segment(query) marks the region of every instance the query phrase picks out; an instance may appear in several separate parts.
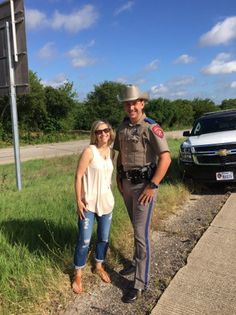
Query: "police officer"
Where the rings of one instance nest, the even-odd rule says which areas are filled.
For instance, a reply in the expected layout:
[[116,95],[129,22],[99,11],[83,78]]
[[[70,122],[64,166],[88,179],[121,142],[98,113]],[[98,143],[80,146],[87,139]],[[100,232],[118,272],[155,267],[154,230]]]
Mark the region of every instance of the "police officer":
[[156,198],[158,186],[165,175],[171,162],[170,154],[163,130],[156,122],[146,116],[144,112],[145,101],[149,99],[148,93],[142,93],[136,85],[127,85],[118,97],[119,101],[123,103],[124,109],[127,116],[118,128],[116,134],[114,145],[114,149],[119,152],[117,159],[117,182],[118,188],[124,199],[133,228],[134,232],[134,261],[135,265],[122,270],[120,274],[125,275],[135,272],[133,287],[123,296],[123,302],[128,303],[134,302],[143,292],[147,288],[149,277],[150,251],[149,238],[149,230],[152,210],[154,206]]

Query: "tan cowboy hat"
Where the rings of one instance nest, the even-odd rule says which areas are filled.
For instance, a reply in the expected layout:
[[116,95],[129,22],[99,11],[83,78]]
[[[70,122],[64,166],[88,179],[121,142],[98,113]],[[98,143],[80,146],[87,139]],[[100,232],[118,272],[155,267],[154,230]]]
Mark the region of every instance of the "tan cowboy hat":
[[147,92],[141,92],[137,86],[129,84],[130,85],[126,85],[126,86],[123,90],[120,95],[117,96],[119,102],[133,101],[139,99],[146,100],[146,102],[149,98],[149,96]]

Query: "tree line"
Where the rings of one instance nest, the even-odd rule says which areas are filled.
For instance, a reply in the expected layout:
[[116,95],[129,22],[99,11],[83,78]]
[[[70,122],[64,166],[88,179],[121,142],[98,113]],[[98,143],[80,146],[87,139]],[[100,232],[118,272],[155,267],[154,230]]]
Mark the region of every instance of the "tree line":
[[[20,133],[25,132],[40,132],[44,133],[65,132],[71,130],[90,130],[93,121],[99,119],[107,119],[115,129],[122,120],[124,116],[122,105],[118,101],[117,96],[123,87],[123,84],[110,81],[105,81],[98,85],[94,85],[94,90],[89,93],[84,101],[79,101],[78,96],[71,82],[67,82],[57,88],[49,86],[44,86],[36,73],[29,71],[30,85],[30,93],[26,95],[18,96],[17,100],[18,120]],[[194,120],[206,112],[236,108],[236,99],[225,99],[219,104],[215,104],[212,100],[196,98],[192,100],[183,99],[171,100],[163,98],[158,98],[149,100],[145,108],[146,115],[157,121],[164,129],[176,129],[191,126]],[[9,97],[5,96],[0,99],[0,139],[3,140],[6,134],[11,134],[12,130],[11,113],[10,108]]]

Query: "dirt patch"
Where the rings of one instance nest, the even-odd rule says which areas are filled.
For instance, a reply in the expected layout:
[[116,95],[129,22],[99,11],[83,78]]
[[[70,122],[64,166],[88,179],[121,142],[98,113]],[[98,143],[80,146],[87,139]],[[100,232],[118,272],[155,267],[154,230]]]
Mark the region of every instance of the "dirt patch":
[[211,192],[211,193],[199,195],[193,195],[178,212],[167,220],[160,222],[158,232],[152,232],[151,239],[152,253],[150,282],[149,287],[141,299],[132,304],[124,304],[121,300],[123,294],[132,282],[132,276],[124,278],[119,275],[118,270],[109,270],[112,277],[112,284],[108,285],[100,282],[95,286],[91,292],[86,292],[79,296],[74,296],[68,305],[66,309],[54,311],[53,314],[68,315],[78,315],[101,314],[106,315],[117,314],[121,315],[126,314],[149,314],[168,285],[178,270],[185,265],[189,254],[201,236],[208,227],[217,213],[219,212],[229,195],[229,193],[217,192]]

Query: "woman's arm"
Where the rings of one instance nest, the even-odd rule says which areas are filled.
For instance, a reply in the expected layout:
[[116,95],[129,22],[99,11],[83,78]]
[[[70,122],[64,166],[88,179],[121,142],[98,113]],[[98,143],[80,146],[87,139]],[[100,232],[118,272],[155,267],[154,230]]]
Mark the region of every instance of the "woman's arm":
[[84,220],[84,211],[86,211],[86,202],[83,198],[83,191],[82,178],[86,171],[88,166],[92,160],[93,158],[93,154],[90,148],[88,146],[82,153],[78,162],[78,163],[75,176],[75,192],[76,196],[77,212],[80,218]]

